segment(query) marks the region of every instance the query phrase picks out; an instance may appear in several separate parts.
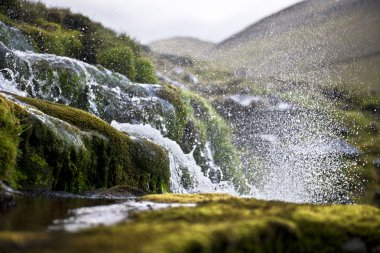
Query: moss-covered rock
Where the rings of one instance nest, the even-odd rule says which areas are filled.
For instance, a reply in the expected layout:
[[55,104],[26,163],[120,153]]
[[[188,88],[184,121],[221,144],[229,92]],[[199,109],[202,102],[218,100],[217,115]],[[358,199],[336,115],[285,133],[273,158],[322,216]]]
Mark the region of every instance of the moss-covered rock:
[[65,30],[59,25],[55,23],[46,21],[41,18],[36,20],[36,25],[31,25],[25,24],[19,25],[19,28],[27,34],[31,38],[34,45],[41,53],[47,53],[59,55],[64,56],[74,57],[74,58],[78,57],[83,47],[80,38],[80,33],[77,31],[69,31]]
[[[147,192],[161,192],[169,187],[170,170],[167,153],[157,145],[146,140],[140,139],[132,139],[127,135],[118,131],[102,120],[86,112],[66,106],[29,98],[13,95],[14,98],[32,107],[23,107],[3,99],[18,109],[8,114],[15,119],[15,124],[19,123],[25,128],[21,133],[12,124],[12,133],[16,134],[11,141],[12,147],[6,150],[13,152],[8,163],[7,171],[12,171],[16,160],[18,134],[20,134],[20,139],[17,162],[17,173],[21,175],[15,179],[15,186],[25,189],[38,189],[57,190],[74,192],[97,188],[105,188],[117,185],[128,185]],[[0,128],[5,131],[9,128]]]
[[10,185],[15,186],[18,178],[18,174],[15,168],[16,166],[17,152],[19,141],[19,135],[21,132],[21,127],[18,119],[15,115],[15,110],[14,105],[2,96],[0,96],[0,181],[4,181],[9,183]]
[[[159,95],[170,102],[175,108],[175,116],[166,124],[168,129],[168,137],[180,144],[181,148],[185,153],[189,153],[193,151],[194,158],[201,167],[204,173],[209,175],[212,181],[216,183],[220,181],[214,167],[219,166],[224,178],[220,179],[232,182],[238,192],[243,194],[249,191],[244,177],[240,160],[235,147],[232,143],[231,131],[225,122],[205,99],[189,91],[182,91],[177,87],[169,85],[164,85]],[[209,158],[205,153],[211,153]],[[207,142],[211,144],[206,147]],[[206,148],[212,149],[206,151]]]
[[107,68],[117,72],[125,75],[131,79],[131,80],[135,80],[136,75],[135,60],[135,56],[131,48],[125,46],[122,47],[107,49],[99,53],[97,57],[97,62]]
[[137,58],[135,62],[135,66],[136,72],[135,81],[139,83],[157,83],[158,81],[155,75],[155,72],[154,67],[152,63],[149,59],[145,58]]
[[183,202],[198,203],[196,207],[182,207],[163,210],[138,213],[133,216],[131,221],[110,227],[100,227],[73,234],[56,234],[11,232],[0,232],[1,248],[10,252],[76,252],[102,252],[106,250],[110,252],[203,252],[207,253],[218,252],[340,252],[353,240],[359,241],[367,252],[376,252],[380,241],[380,210],[371,206],[359,205],[352,206],[342,205],[323,206],[290,204],[281,202],[270,202],[251,199],[240,199],[225,195],[201,194],[203,195],[160,195],[143,197],[144,200],[163,202]]
[[135,80],[135,77],[142,82],[147,83],[156,83],[155,74],[149,59],[141,57],[141,45],[126,34],[119,34],[109,29],[81,14],[73,13],[68,9],[48,8],[40,2],[37,3],[25,0],[7,0],[0,5],[0,20],[7,24],[18,28],[30,37],[36,49],[40,52],[72,57],[86,62],[92,64],[103,64],[107,67],[128,76],[131,80]]

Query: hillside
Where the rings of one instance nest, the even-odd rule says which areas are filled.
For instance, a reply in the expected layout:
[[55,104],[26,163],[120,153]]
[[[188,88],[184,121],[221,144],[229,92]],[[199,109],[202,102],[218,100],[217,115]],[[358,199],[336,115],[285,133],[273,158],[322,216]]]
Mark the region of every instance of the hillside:
[[336,1],[315,0],[302,2],[270,16],[256,23],[218,44],[213,50],[211,58],[216,61],[226,63],[237,68],[245,66],[251,76],[263,78],[271,77],[284,80],[305,80],[321,84],[333,82],[343,84],[348,82],[351,86],[355,83],[368,86],[374,91],[380,83],[380,74],[377,69],[380,64],[380,36],[378,29],[380,22],[380,2],[375,0],[358,0]]
[[153,51],[162,54],[175,54],[181,56],[191,56],[195,58],[204,58],[207,53],[216,45],[210,42],[200,40],[195,38],[187,37],[173,37],[173,38],[155,41],[149,44]]

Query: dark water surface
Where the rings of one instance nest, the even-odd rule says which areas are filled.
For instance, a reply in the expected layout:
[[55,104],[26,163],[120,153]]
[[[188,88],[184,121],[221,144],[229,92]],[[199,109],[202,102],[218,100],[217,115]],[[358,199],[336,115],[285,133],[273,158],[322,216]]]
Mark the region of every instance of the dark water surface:
[[32,196],[20,197],[21,196],[15,198],[16,206],[3,210],[0,209],[0,230],[21,231],[43,231],[47,230],[48,226],[52,224],[54,220],[68,218],[70,210],[83,207],[89,207],[101,205],[107,205],[115,203],[117,200],[103,199],[95,199],[75,197],[71,198],[63,197],[36,197]]

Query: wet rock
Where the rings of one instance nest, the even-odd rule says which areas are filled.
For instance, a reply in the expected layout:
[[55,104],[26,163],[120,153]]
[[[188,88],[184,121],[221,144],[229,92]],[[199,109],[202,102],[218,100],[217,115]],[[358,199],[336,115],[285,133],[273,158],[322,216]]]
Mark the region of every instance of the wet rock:
[[335,132],[340,135],[345,137],[349,135],[350,134],[350,130],[348,128],[344,127],[337,127],[334,129],[334,133]]
[[176,65],[183,66],[191,66],[195,63],[194,62],[191,58],[175,55],[169,54],[161,54],[160,57],[162,59],[167,60]]
[[330,145],[331,145],[332,150],[336,151],[335,152],[343,155],[350,158],[354,158],[360,155],[362,153],[357,148],[351,145],[345,141],[340,139],[336,139],[332,140]]
[[373,198],[373,204],[379,207],[380,207],[380,191],[376,191]]
[[14,206],[15,204],[14,197],[12,193],[13,190],[6,185],[1,181],[0,182],[0,210],[2,210],[10,208]]
[[342,246],[342,251],[345,253],[366,253],[367,251],[365,243],[359,238],[353,238],[349,240]]
[[373,159],[373,164],[376,169],[380,170],[380,159],[379,158],[374,160]]
[[3,43],[8,47],[11,49],[24,51],[26,50],[30,51],[34,51],[34,49],[27,36],[24,35],[19,29],[12,27],[8,26],[2,22],[0,20],[0,39],[1,43]]
[[14,198],[11,194],[6,192],[0,191],[0,210],[8,209],[14,206],[15,204]]
[[191,74],[187,74],[184,76],[184,80],[187,82],[189,82],[193,84],[198,84],[199,82],[198,78],[195,76]]
[[180,145],[183,151],[187,154],[191,152],[196,144],[198,137],[199,139],[199,134],[196,129],[194,124],[192,121],[188,121],[185,127],[184,131]]

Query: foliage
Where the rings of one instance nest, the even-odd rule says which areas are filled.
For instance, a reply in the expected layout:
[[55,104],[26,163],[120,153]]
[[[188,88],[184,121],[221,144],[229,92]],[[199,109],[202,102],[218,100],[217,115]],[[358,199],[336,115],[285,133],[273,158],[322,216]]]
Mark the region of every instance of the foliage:
[[136,73],[135,64],[135,57],[131,48],[124,46],[123,47],[113,48],[102,51],[101,53],[97,55],[97,62],[107,68],[125,75],[131,79],[131,80],[135,80]]
[[155,75],[153,74],[155,73],[153,64],[152,63],[149,59],[145,58],[138,58],[137,60],[136,58],[135,64],[136,72],[135,81],[141,83],[157,83],[158,81]]
[[[69,9],[48,8],[40,2],[32,2],[24,0],[1,0],[0,11],[0,19],[4,22],[20,29],[28,35],[29,35],[36,48],[43,53],[49,53],[76,58],[91,64],[102,64],[116,71],[124,74],[132,80],[140,80],[146,83],[153,83],[157,81],[153,67],[149,60],[141,57],[140,50],[141,45],[125,34],[118,34],[96,22],[81,14],[73,13]],[[112,57],[117,57],[113,61]]]

